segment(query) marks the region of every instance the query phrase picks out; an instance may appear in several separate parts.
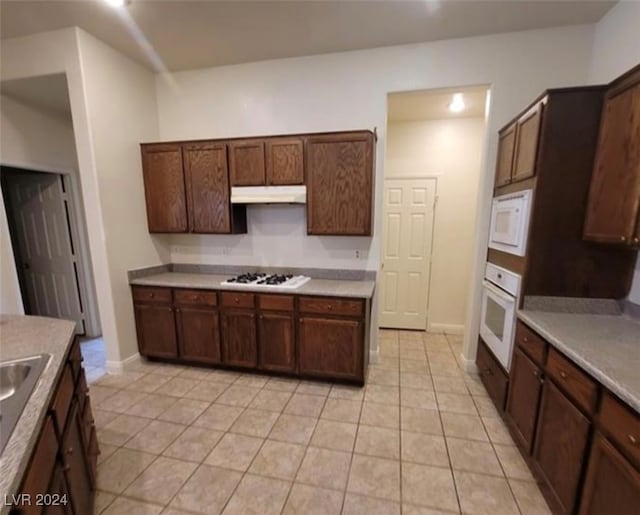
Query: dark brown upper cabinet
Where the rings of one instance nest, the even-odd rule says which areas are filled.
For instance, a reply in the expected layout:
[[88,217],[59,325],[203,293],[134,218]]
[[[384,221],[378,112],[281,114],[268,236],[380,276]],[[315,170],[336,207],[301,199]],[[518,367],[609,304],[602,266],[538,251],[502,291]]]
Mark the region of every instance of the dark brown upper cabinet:
[[178,144],[153,144],[142,146],[143,173],[149,232],[172,233],[188,232],[188,226],[186,195],[182,155],[182,146]]
[[229,157],[231,184],[233,186],[257,186],[266,184],[265,145],[264,140],[260,139],[254,140],[245,140],[233,141],[229,143]]
[[495,187],[497,188],[535,176],[536,172],[539,134],[540,130],[544,105],[546,98],[538,101],[528,109],[514,122],[502,129],[499,133],[498,151],[496,167]]
[[299,138],[281,137],[283,138],[273,138],[266,140],[266,181],[268,185],[295,185],[304,184],[303,140]]
[[307,205],[307,232],[311,235],[357,235],[368,236],[372,234],[372,219],[374,168],[374,134],[367,131],[329,134],[308,137],[306,143]]
[[605,96],[595,161],[585,221],[584,238],[589,241],[637,247],[640,243],[640,66],[638,66],[612,83]]
[[167,144],[142,144],[143,171],[147,209],[149,233],[246,233],[246,207],[237,205],[231,205],[227,155],[227,145],[223,142],[202,142]]
[[516,125],[516,138],[511,181],[515,182],[526,179],[535,175],[536,169],[536,158],[538,151],[538,139],[544,105],[544,100],[537,103],[520,117]]
[[501,130],[499,134],[498,151],[496,169],[495,188],[509,184],[511,181],[511,175],[515,145],[516,135],[516,125],[515,123]]

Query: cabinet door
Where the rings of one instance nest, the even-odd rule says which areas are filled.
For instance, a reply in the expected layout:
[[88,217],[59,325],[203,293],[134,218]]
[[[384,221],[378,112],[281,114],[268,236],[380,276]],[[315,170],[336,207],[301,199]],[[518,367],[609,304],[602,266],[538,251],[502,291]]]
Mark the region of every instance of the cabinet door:
[[260,368],[267,370],[292,372],[295,371],[294,327],[293,316],[289,314],[269,313],[261,313],[259,317],[259,342]]
[[134,304],[138,343],[140,354],[145,356],[171,358],[177,357],[177,345],[175,321],[173,307],[165,305],[152,305]]
[[636,515],[640,509],[640,472],[601,435],[597,435],[592,447],[579,515]]
[[45,506],[43,510],[44,515],[72,515],[70,497],[63,468],[57,461],[56,463],[51,483],[47,493],[50,494],[49,501]]
[[216,364],[221,362],[220,349],[219,314],[217,310],[193,307],[182,307],[176,309],[176,315],[178,331],[179,353],[181,358],[191,361]]
[[79,514],[88,514],[93,513],[93,498],[88,461],[82,436],[82,422],[80,418],[77,403],[74,402],[68,419],[61,450],[66,478],[74,513]]
[[230,174],[232,186],[243,186],[266,185],[265,156],[265,146],[263,140],[244,140],[229,143]]
[[303,150],[303,143],[301,139],[297,138],[273,138],[266,141],[266,164],[267,184],[272,185],[295,185],[304,183]]
[[548,380],[544,384],[541,405],[533,455],[535,462],[552,497],[551,502],[554,513],[567,514],[573,513],[578,491],[578,486],[585,455],[590,426],[590,422],[552,382]]
[[222,314],[223,327],[222,338],[222,358],[224,363],[229,365],[254,368],[257,366],[257,347],[255,314],[251,311],[227,311]]
[[503,186],[511,182],[511,177],[515,145],[516,135],[516,125],[514,124],[499,133],[498,150],[496,169],[495,187]]
[[532,447],[542,385],[541,370],[516,346],[514,353],[511,368],[509,391],[506,410],[508,418],[516,434],[519,445],[529,453]]
[[540,128],[542,118],[544,103],[540,102],[527,111],[517,122],[516,141],[515,145],[512,178],[512,182],[521,180],[535,176],[536,163]]
[[299,373],[314,376],[363,381],[363,328],[360,320],[330,319],[311,317],[302,317],[299,322],[298,361]]
[[188,232],[186,195],[181,146],[177,144],[154,144],[142,146],[142,162],[148,225],[149,232],[170,233]]
[[584,236],[588,240],[606,243],[633,244],[637,245],[640,240],[640,226],[637,225],[640,200],[640,70],[636,82],[608,97],[605,100],[587,209]]
[[186,181],[188,190],[190,231],[197,233],[231,233],[230,200],[230,194],[226,150],[226,145],[213,143],[185,145],[183,150]]
[[308,192],[307,205],[307,234],[320,235],[370,235],[372,218],[373,172],[374,140],[373,135],[369,133],[350,133],[308,137],[306,145],[306,167]]

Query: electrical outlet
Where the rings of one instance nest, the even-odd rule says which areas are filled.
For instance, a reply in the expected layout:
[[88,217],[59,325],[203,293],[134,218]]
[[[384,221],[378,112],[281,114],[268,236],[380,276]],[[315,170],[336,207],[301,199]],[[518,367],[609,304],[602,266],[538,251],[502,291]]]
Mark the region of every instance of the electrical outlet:
[[355,257],[356,259],[360,259],[360,250],[355,250]]

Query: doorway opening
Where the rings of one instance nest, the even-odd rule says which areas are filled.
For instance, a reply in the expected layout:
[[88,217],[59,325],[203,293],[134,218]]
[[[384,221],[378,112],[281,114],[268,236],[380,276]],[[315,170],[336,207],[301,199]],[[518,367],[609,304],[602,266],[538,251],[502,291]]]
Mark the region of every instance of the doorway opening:
[[381,249],[381,289],[379,301],[379,326],[386,329],[417,330],[462,335],[464,328],[467,292],[472,270],[474,233],[477,196],[482,168],[482,154],[485,135],[488,85],[395,93],[389,93],[387,101],[387,120],[383,204],[383,229]]
[[[75,331],[81,338],[83,355],[85,350],[84,340],[92,342],[91,350],[104,345],[101,338],[101,327],[83,203],[80,188],[75,138],[66,74],[55,74],[42,76],[0,81],[2,130],[0,134],[3,152],[0,167],[1,203],[0,230],[3,271],[2,312],[69,319],[76,323]],[[90,362],[85,358],[85,368],[94,367],[96,373],[105,366],[103,352],[93,352]]]

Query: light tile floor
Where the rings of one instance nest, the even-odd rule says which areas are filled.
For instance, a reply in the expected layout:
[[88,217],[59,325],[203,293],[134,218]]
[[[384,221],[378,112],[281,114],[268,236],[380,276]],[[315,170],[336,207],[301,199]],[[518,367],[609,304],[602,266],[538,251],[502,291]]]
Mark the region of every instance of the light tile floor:
[[81,353],[84,359],[83,364],[87,379],[90,383],[94,382],[107,373],[106,366],[106,357],[104,343],[102,337],[97,338],[80,340]]
[[182,514],[186,513],[344,515],[430,514],[447,513],[536,515],[549,513],[540,492],[478,378],[462,371],[457,360],[462,346],[461,338],[438,334],[380,330],[380,362],[370,366],[367,385],[363,388],[151,363],[140,363],[122,375],[105,375],[90,387],[102,453],[99,460],[96,514]]

